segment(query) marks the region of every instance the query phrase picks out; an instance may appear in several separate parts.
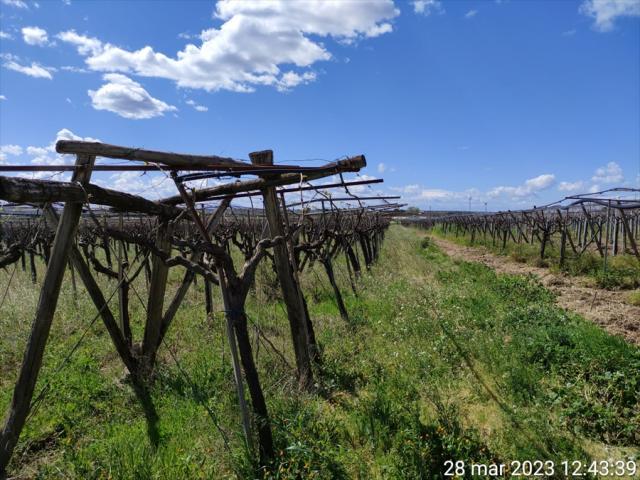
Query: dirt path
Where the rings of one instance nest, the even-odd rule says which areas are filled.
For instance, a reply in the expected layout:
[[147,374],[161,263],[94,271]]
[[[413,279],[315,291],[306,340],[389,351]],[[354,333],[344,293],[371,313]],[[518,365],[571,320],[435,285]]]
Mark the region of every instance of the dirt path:
[[611,333],[623,336],[628,341],[640,346],[640,307],[625,303],[624,298],[629,292],[618,292],[595,288],[585,285],[585,279],[552,273],[549,269],[536,267],[516,262],[507,257],[492,254],[481,247],[477,248],[462,246],[437,237],[431,237],[438,247],[450,256],[468,261],[482,263],[500,273],[517,274],[533,274],[540,278],[543,284],[557,295],[557,303],[561,307],[578,313],[597,324]]

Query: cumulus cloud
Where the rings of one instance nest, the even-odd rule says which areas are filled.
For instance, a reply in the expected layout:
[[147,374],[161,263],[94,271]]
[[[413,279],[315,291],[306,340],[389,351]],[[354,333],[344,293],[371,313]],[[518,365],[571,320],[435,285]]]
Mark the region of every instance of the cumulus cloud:
[[30,66],[21,64],[13,57],[11,55],[4,57],[8,59],[3,64],[4,67],[11,70],[36,78],[45,78],[50,80],[53,78],[51,72],[56,70],[53,68],[43,66],[33,61]]
[[474,9],[471,9],[473,10],[469,10],[465,15],[465,18],[469,19],[472,18],[477,15],[478,11]]
[[6,100],[6,96],[2,95],[0,95],[0,100]]
[[62,32],[56,36],[58,39],[76,46],[78,53],[83,56],[90,55],[97,55],[103,51],[103,45],[101,41],[94,37],[90,37],[76,33],[73,29],[68,31]]
[[427,16],[433,13],[441,14],[445,12],[444,8],[440,0],[413,0],[414,13],[421,14]]
[[190,99],[186,101],[186,104],[191,106],[197,111],[202,112],[206,112],[208,111],[208,107],[201,105],[198,104],[193,100]]
[[[63,128],[57,132],[55,139],[45,146],[31,146],[23,147],[19,145],[4,145],[0,146],[0,160],[6,160],[8,155],[19,156],[26,154],[29,158],[30,163],[36,165],[60,165],[74,163],[73,155],[58,155],[55,150],[55,145],[58,140],[90,141],[95,142],[100,140],[90,137],[83,137],[75,134],[67,128]],[[38,178],[37,174],[34,178]]]
[[474,188],[463,191],[453,191],[444,189],[430,188],[425,187],[418,184],[410,184],[405,186],[397,188],[390,188],[402,195],[402,200],[414,203],[436,203],[452,205],[456,204],[460,205],[468,203],[470,197],[478,202],[486,196],[477,189]]
[[601,167],[596,170],[592,180],[595,183],[601,183],[608,184],[619,183],[623,181],[624,179],[622,168],[615,162],[609,162],[605,167]]
[[107,110],[129,119],[147,119],[163,115],[167,111],[177,111],[176,107],[168,104],[151,96],[140,84],[121,74],[106,74],[103,78],[107,83],[101,86],[97,91],[89,90],[87,94],[91,97],[93,108],[97,110]]
[[[7,163],[7,155],[22,156],[19,163],[23,164],[27,161],[34,165],[68,165],[73,164],[75,160],[74,155],[59,155],[55,150],[55,145],[58,140],[69,140],[90,141],[95,142],[100,140],[90,137],[84,137],[77,135],[67,128],[63,128],[57,132],[56,137],[48,145],[42,146],[30,146],[24,147],[17,145],[7,145],[0,147],[0,163]],[[58,172],[23,172],[15,174],[18,176],[37,179],[40,178],[45,178],[49,179],[54,177],[58,179],[68,180],[70,177],[70,173]]]
[[435,204],[443,208],[468,209],[470,204],[471,210],[483,210],[489,202],[494,208],[498,205],[509,209],[511,205],[526,206],[542,192],[552,187],[555,183],[555,174],[544,174],[527,180],[518,186],[498,186],[483,192],[475,187],[459,191],[436,188],[430,188],[417,184],[411,184],[400,187],[390,187],[392,191],[399,192],[402,196],[402,200],[417,205]]
[[28,9],[28,7],[27,3],[22,0],[2,0],[2,4],[3,4],[14,7],[24,9]]
[[43,29],[36,26],[31,26],[27,27],[23,27],[21,30],[24,42],[30,45],[39,46],[44,46],[48,44],[48,36],[47,31]]
[[129,172],[120,172],[110,175],[107,181],[97,182],[106,187],[153,199],[159,199],[176,194],[176,189],[174,183],[166,175],[148,174],[141,175],[140,172]]
[[635,17],[640,16],[640,1],[636,0],[586,0],[581,5],[579,11],[583,14],[592,17],[595,21],[593,27],[596,31],[604,32],[611,31],[614,27],[615,20],[620,17]]
[[21,146],[17,145],[9,144],[4,145],[0,145],[0,161],[4,163],[10,155],[13,156],[17,156],[22,154],[23,150]]
[[559,183],[558,188],[559,191],[570,192],[574,192],[582,190],[586,187],[583,181],[580,181],[570,182],[563,181]]
[[10,40],[14,38],[13,37],[10,33],[0,30],[0,39]]
[[543,174],[527,180],[522,185],[516,186],[499,186],[492,189],[487,193],[490,198],[495,198],[504,195],[510,198],[515,199],[533,197],[538,193],[551,187],[555,182],[555,175],[551,174]]
[[[333,56],[316,37],[330,37],[344,43],[355,43],[358,39],[376,37],[392,30],[391,20],[399,14],[392,0],[376,0],[352,2],[289,2],[284,0],[235,2],[228,0],[220,0],[216,5],[214,17],[223,22],[220,27],[204,30],[200,35],[200,45],[189,44],[174,57],[156,51],[150,46],[130,51],[71,30],[59,34],[57,38],[76,46],[90,68],[97,71],[117,72],[169,79],[184,87],[203,89],[208,91],[227,90],[239,92],[249,92],[262,85],[272,86],[282,91],[316,80],[316,75],[310,68],[316,62],[330,60]],[[292,66],[287,70],[282,70],[282,65]]]

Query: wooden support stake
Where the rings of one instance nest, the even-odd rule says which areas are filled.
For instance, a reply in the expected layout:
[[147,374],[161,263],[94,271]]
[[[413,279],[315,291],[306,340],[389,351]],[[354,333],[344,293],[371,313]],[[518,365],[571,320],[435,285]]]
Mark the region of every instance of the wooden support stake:
[[[152,371],[160,339],[161,331],[163,308],[169,268],[162,259],[154,256],[152,263],[152,269],[147,307],[147,316],[142,347],[142,351],[144,362],[145,375],[150,375]],[[160,221],[157,233],[156,245],[159,250],[170,255],[171,249],[171,227],[169,223],[165,221]]]
[[[73,245],[69,253],[70,261],[78,272],[79,276],[101,317],[118,353],[132,376],[137,376],[137,363],[131,352],[130,347],[126,342],[124,338],[101,290],[77,246]],[[57,225],[59,221],[55,212],[52,207],[47,207],[44,211],[46,218],[53,225]]]
[[[30,409],[37,378],[42,364],[44,349],[46,345],[56,307],[68,257],[82,211],[82,203],[70,202],[65,204],[56,233],[50,260],[46,271],[33,324],[20,371],[3,429],[0,435],[0,479],[6,475],[6,469]],[[94,156],[78,155],[76,161],[78,168],[73,175],[73,181],[85,184],[89,182],[91,175],[91,168],[96,160]]]
[[[313,385],[313,376],[311,368],[311,358],[309,346],[309,339],[304,308],[293,276],[286,244],[274,245],[274,260],[287,312],[294,348],[298,377],[301,387],[308,389]],[[275,188],[270,186],[262,189],[263,200],[271,237],[284,236],[282,221],[280,217]],[[254,152],[249,154],[252,163],[256,165],[273,165],[273,153],[270,149],[266,151]]]

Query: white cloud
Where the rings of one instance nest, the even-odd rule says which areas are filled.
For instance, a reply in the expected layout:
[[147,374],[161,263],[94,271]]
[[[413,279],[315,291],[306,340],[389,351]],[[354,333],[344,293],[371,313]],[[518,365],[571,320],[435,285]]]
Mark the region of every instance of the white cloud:
[[14,38],[13,37],[10,33],[0,30],[0,39],[10,40]]
[[442,189],[431,188],[427,188],[417,184],[410,184],[403,187],[397,188],[392,187],[391,190],[398,192],[402,195],[402,200],[417,203],[432,202],[437,203],[458,204],[460,205],[468,203],[469,197],[476,201],[480,201],[484,196],[480,191],[474,188],[463,191],[454,191]]
[[0,145],[0,161],[4,162],[10,154],[12,156],[17,156],[22,154],[23,150],[21,146],[17,145],[8,144],[6,145]]
[[[280,90],[286,90],[315,80],[316,74],[309,69],[315,62],[330,60],[332,55],[317,37],[330,37],[344,43],[355,43],[358,39],[376,37],[392,30],[391,20],[399,14],[392,0],[333,2],[292,2],[283,0],[234,2],[229,0],[220,0],[216,5],[214,16],[223,22],[220,27],[204,30],[200,35],[200,45],[189,44],[173,58],[157,51],[150,46],[130,51],[72,31],[59,33],[58,38],[76,46],[80,54],[84,55],[89,68],[99,71],[129,73],[142,76],[164,78],[176,82],[178,86],[216,91],[221,89],[239,92],[249,92],[262,85],[272,86]],[[286,71],[280,70],[284,64],[290,68]]]
[[551,174],[543,174],[527,180],[521,185],[513,187],[514,186],[499,186],[490,190],[487,195],[491,198],[495,198],[503,195],[512,199],[527,198],[535,196],[538,193],[551,187],[555,182],[555,175]]
[[592,177],[592,181],[598,183],[610,184],[622,182],[624,179],[623,172],[620,166],[615,162],[609,162],[605,167],[601,167],[596,170],[594,176]]
[[0,146],[0,151],[7,154],[12,155],[21,155],[23,152],[22,146],[9,144],[10,145],[4,145]]
[[48,36],[46,30],[40,28],[36,26],[32,26],[28,27],[23,27],[21,30],[24,42],[30,45],[39,46],[44,46],[48,44]]
[[413,2],[414,12],[422,15],[428,16],[432,13],[436,13],[441,14],[445,12],[444,8],[440,0],[414,0]]
[[6,96],[2,95],[0,95],[0,100],[6,100]]
[[296,86],[302,84],[306,84],[316,80],[316,73],[309,71],[305,72],[301,75],[295,72],[291,71],[286,71],[280,78],[275,87],[280,91],[287,91]]
[[52,79],[51,71],[55,71],[56,70],[50,67],[45,67],[33,61],[30,66],[22,65],[12,59],[4,62],[3,66],[6,68],[35,78],[41,78]]
[[62,70],[76,73],[92,73],[88,70],[80,67],[72,66],[63,66],[59,68]]
[[533,199],[538,197],[540,192],[548,189],[555,184],[555,176],[551,174],[544,174],[527,180],[519,186],[500,186],[484,191],[475,188],[471,188],[460,191],[449,190],[437,188],[430,188],[417,184],[411,184],[400,187],[393,187],[389,189],[402,195],[402,202],[408,202],[415,205],[437,204],[441,208],[468,209],[470,204],[471,210],[483,210],[486,204],[490,203],[492,207],[511,208],[514,204],[523,207],[528,206]]
[[110,176],[107,182],[101,182],[106,187],[121,191],[125,191],[132,194],[139,195],[149,198],[158,199],[176,194],[176,189],[173,181],[165,175],[151,174],[145,174],[143,175],[139,172],[130,172],[118,172]]
[[94,109],[111,111],[125,118],[134,119],[147,119],[163,115],[165,111],[176,111],[177,108],[153,97],[138,83],[123,75],[119,74],[107,74],[102,78],[109,83],[103,85],[96,91],[89,90],[88,93],[92,100],[92,105]]
[[577,30],[575,29],[572,29],[565,31],[561,34],[564,36],[574,36],[576,34]]
[[603,32],[609,31],[613,29],[615,20],[620,17],[629,16],[640,16],[640,1],[636,0],[586,0],[581,5],[579,11],[583,14],[594,18],[595,22],[593,26],[595,30]]
[[[35,165],[56,165],[71,164],[74,160],[73,155],[60,155],[55,152],[55,145],[58,140],[100,141],[94,138],[78,136],[68,129],[64,128],[57,132],[56,137],[49,145],[43,146],[29,146],[25,148],[18,145],[4,145],[0,147],[0,160],[5,161],[8,155],[18,156],[25,154],[30,157],[29,162]],[[42,178],[47,175],[47,172],[35,172],[37,173],[20,175],[32,178]]]
[[195,101],[191,100],[187,100],[186,103],[187,104],[191,106],[197,111],[201,112],[205,112],[208,111],[208,107],[201,105],[197,104]]
[[383,162],[379,162],[377,166],[377,171],[381,174],[385,172],[387,168],[387,167]]
[[3,4],[14,7],[24,9],[28,9],[28,5],[22,0],[2,0],[2,4]]
[[49,153],[49,149],[44,147],[40,147],[28,146],[26,150],[27,154],[35,156],[41,156],[46,155]]
[[101,41],[96,38],[78,34],[74,30],[64,31],[55,36],[64,42],[72,44],[76,46],[77,50],[80,55],[97,55],[103,51],[103,45]]
[[473,10],[469,10],[465,15],[465,18],[469,19],[472,18],[477,15],[478,11],[474,9],[471,9]]
[[586,187],[583,181],[569,182],[564,181],[559,183],[558,188],[559,191],[572,192],[582,190]]

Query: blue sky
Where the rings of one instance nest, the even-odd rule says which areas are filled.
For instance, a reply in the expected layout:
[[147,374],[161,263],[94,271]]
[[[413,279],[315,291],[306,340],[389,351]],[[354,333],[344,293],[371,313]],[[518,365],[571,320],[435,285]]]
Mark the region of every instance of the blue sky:
[[[316,159],[332,160],[347,155],[365,153],[369,164],[363,175],[386,178],[382,191],[400,193],[408,203],[425,208],[467,208],[470,196],[473,208],[505,209],[539,205],[576,193],[619,186],[640,186],[640,0],[519,1],[515,0],[451,1],[442,0],[313,2],[309,1],[160,1],[0,0],[0,127],[1,163],[69,163],[50,149],[57,138],[87,138],[120,145],[247,158],[248,151],[272,148],[277,162]],[[153,176],[129,174],[95,176],[97,182],[154,198],[171,192],[171,184]]]

